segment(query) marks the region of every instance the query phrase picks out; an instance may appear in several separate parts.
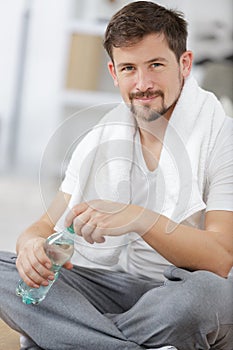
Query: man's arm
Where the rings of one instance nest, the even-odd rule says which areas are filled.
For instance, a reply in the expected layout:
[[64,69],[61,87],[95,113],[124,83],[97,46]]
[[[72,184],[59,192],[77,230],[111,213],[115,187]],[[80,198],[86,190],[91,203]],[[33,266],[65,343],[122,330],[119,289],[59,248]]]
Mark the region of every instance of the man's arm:
[[183,225],[175,225],[174,230],[170,233],[166,233],[168,228],[171,224],[170,220],[163,216],[160,217],[155,225],[150,228],[149,230],[142,238],[168,260],[174,264],[174,265],[192,270],[202,270],[200,269],[211,271],[223,277],[227,277],[230,270],[233,265],[233,233],[232,229],[233,225],[233,213],[229,211],[211,211],[206,213],[205,230],[202,230]]
[[[20,275],[24,282],[33,287],[39,287],[40,284],[48,285],[48,279],[54,279],[54,274],[49,270],[51,267],[51,263],[44,250],[44,243],[46,238],[54,232],[54,225],[64,212],[70,200],[70,195],[62,192],[58,192],[47,211],[43,216],[24,231],[19,237],[16,244],[17,258],[16,265]],[[67,262],[66,267],[70,269],[71,264]]]
[[73,222],[75,230],[78,235],[82,236],[90,243],[97,242],[101,243],[106,235],[115,236],[125,234],[131,232],[136,232],[152,247],[159,253],[176,266],[192,270],[199,270],[201,269],[211,271],[223,277],[227,276],[233,264],[233,212],[227,211],[211,211],[206,213],[206,218],[205,229],[203,230],[181,224],[176,224],[166,217],[141,207],[133,205],[129,205],[107,201],[96,200],[88,203],[83,203],[74,207],[67,217],[66,224],[68,226]]

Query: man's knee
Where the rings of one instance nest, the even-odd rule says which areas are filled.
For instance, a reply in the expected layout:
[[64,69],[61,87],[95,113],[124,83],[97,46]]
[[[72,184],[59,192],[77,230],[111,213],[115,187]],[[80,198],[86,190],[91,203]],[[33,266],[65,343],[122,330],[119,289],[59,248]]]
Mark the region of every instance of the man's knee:
[[232,299],[233,291],[233,286],[232,282],[213,273],[206,271],[196,271],[194,272],[185,274],[185,277],[178,282],[177,294],[173,300],[173,305],[171,305],[174,315],[171,319],[175,322],[174,327],[181,330],[187,328],[187,325],[191,325],[193,329],[201,329],[207,331],[213,329],[218,329],[221,325],[228,324],[233,324],[233,303]]
[[167,279],[164,286],[161,291],[154,289],[155,297],[158,291],[160,298],[159,300],[163,299],[163,307],[169,314],[170,322],[174,322],[177,326],[180,321],[180,328],[191,323],[196,325],[206,323],[208,324],[209,320],[215,320],[217,315],[224,322],[232,318],[232,303],[233,285],[230,280],[220,277],[213,273],[206,271],[198,271],[192,272],[172,266],[164,272]]
[[190,303],[194,308],[195,304],[199,314],[203,314],[209,313],[213,310],[221,315],[223,308],[225,313],[227,307],[232,310],[233,303],[232,302],[233,285],[230,280],[221,277],[213,273],[206,271],[196,271],[190,274],[190,278],[187,279],[187,292],[190,296]]

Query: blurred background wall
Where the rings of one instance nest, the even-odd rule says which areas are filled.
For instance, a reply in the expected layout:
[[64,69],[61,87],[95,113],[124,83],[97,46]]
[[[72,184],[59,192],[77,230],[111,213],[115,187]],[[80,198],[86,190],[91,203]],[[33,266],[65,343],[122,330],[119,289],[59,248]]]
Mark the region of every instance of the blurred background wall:
[[[75,145],[82,137],[113,105],[121,100],[118,92],[113,85],[106,68],[107,58],[100,44],[107,22],[113,13],[131,1],[113,0],[0,0],[0,209],[0,249],[14,250],[15,240],[19,233],[42,213],[57,190],[70,156]],[[189,34],[188,48],[194,51],[195,57],[193,73],[202,86],[215,92],[222,101],[227,112],[232,116],[232,63],[233,23],[232,18],[233,0],[157,0],[159,4],[183,11],[189,23]]]

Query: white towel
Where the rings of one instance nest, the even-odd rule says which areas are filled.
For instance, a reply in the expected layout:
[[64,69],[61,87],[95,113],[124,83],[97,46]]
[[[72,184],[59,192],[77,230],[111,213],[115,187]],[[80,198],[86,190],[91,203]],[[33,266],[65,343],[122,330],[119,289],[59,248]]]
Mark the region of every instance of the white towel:
[[[155,200],[156,212],[163,214],[178,223],[184,220],[196,212],[206,207],[201,195],[204,183],[206,161],[210,155],[218,133],[225,119],[225,114],[219,102],[214,95],[199,88],[194,78],[190,76],[185,82],[181,95],[168,124],[164,139],[164,143],[159,163]],[[67,177],[75,168],[76,186],[69,205],[69,209],[79,202],[100,198],[127,203],[131,203],[130,183],[132,166],[134,159],[134,141],[136,129],[136,124],[128,108],[122,103],[108,113],[78,145],[73,155],[67,171]],[[106,237],[105,243],[89,245],[82,237],[77,237],[76,249],[87,261],[91,262],[93,266],[97,265],[112,266],[117,264],[121,249],[125,242],[125,236],[118,237]],[[66,211],[55,228],[62,229]]]
[[179,100],[174,110],[166,131],[163,148],[160,161],[160,176],[158,180],[159,186],[157,187],[158,191],[156,197],[158,201],[163,203],[163,208],[157,207],[159,212],[177,222],[181,222],[196,212],[207,207],[203,201],[202,196],[204,185],[206,165],[212,151],[217,136],[226,118],[225,113],[220,103],[212,93],[202,90],[191,75],[186,81]]
[[[64,214],[55,227],[56,231],[64,229],[64,219],[70,209],[76,204],[81,202],[99,198],[126,203],[130,203],[131,199],[130,187],[130,174],[132,166],[134,147],[133,143],[136,130],[135,121],[128,109],[123,102],[107,114],[90,132],[79,144],[73,154],[65,176],[76,177],[76,185],[70,201],[69,206]],[[106,237],[105,243],[90,245],[83,238],[76,236],[76,250],[82,255],[75,259],[75,255],[72,261],[83,265],[87,265],[86,260],[82,261],[82,256],[91,261],[104,266],[112,266],[117,264],[120,252],[125,243],[125,236],[113,237]],[[75,168],[75,174],[72,172]]]

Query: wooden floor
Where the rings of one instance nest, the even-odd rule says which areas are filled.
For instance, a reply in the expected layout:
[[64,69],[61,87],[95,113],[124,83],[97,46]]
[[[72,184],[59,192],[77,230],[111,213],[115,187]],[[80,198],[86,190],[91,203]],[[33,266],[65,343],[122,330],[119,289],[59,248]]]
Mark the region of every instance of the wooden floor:
[[0,350],[18,350],[20,349],[19,340],[19,333],[16,332],[9,327],[1,320],[0,321]]

